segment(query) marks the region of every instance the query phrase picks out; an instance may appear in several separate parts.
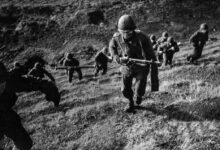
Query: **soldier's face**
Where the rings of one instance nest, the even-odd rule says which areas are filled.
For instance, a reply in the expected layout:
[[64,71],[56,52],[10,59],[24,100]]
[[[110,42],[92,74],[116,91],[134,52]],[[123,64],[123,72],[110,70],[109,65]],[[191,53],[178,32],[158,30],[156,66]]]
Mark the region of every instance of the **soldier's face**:
[[133,35],[133,31],[129,31],[123,32],[125,31],[119,31],[119,32],[123,38],[123,39],[127,40],[131,38]]

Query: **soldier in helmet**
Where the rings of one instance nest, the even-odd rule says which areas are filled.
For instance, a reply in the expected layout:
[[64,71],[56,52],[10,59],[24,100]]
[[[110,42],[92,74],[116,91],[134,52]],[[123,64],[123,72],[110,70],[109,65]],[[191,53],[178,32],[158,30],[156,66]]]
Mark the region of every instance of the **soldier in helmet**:
[[191,62],[192,63],[201,57],[203,48],[206,43],[208,40],[208,25],[206,23],[202,23],[200,26],[200,29],[193,34],[190,38],[190,42],[193,46],[194,47],[193,52],[190,56],[187,57],[187,61]]
[[42,79],[45,77],[46,74],[51,80],[51,81],[55,82],[55,80],[53,76],[46,70],[44,69],[40,63],[36,62],[33,68],[29,71],[28,75],[31,76],[36,77]]
[[96,54],[95,59],[95,71],[94,76],[97,76],[100,70],[102,70],[102,75],[106,74],[107,72],[107,66],[109,61],[112,61],[111,57],[107,56],[108,54],[108,48],[106,47],[104,47],[101,51]]
[[162,33],[162,35],[157,41],[158,44],[162,44],[162,43],[166,42],[169,36],[169,35],[166,31]]
[[15,61],[13,67],[9,72],[9,73],[11,77],[11,78],[18,79],[22,76],[27,74],[28,71],[26,67],[21,65],[18,61]]
[[[125,15],[121,16],[118,22],[118,32],[115,33],[109,44],[109,48],[114,61],[118,62],[117,63],[122,65],[121,71],[123,75],[123,79],[122,92],[125,98],[129,99],[129,107],[125,110],[128,112],[134,112],[134,99],[136,100],[136,104],[139,105],[142,103],[142,98],[145,93],[146,86],[148,73],[149,73],[149,69],[150,65],[148,64],[145,66],[141,66],[137,64],[132,64],[128,62],[128,58],[131,58],[147,60],[152,60],[156,61],[156,57],[154,53],[150,39],[150,38],[143,33],[139,30],[136,30],[136,26],[131,16],[129,15]],[[136,79],[134,91],[133,92],[132,85],[132,79]],[[157,71],[157,66],[154,66],[154,73],[158,73]],[[155,74],[154,77],[158,79],[158,74]]]
[[162,51],[163,55],[163,64],[164,66],[169,65],[171,66],[172,64],[172,62],[174,54],[175,53],[179,51],[179,47],[176,41],[175,42],[173,37],[168,37],[167,41],[159,46],[161,48],[158,48]]
[[163,52],[161,48],[161,44],[162,46],[167,40],[169,36],[167,32],[165,32],[167,31],[163,32],[161,37],[157,40],[157,46],[158,44],[157,49],[157,57],[159,61],[162,61],[163,59]]
[[72,54],[68,53],[67,53],[65,58],[63,62],[63,66],[69,67],[73,67],[68,71],[69,81],[71,84],[72,80],[72,79],[74,71],[76,71],[78,75],[79,80],[81,80],[83,78],[81,70],[79,67],[80,64],[78,60],[74,58],[73,58]]
[[[2,62],[0,62],[0,140],[2,140],[4,135],[12,139],[16,147],[21,150],[30,150],[33,144],[33,143],[29,135],[22,125],[20,117],[18,115],[12,108],[15,104],[18,98],[16,94],[16,92],[31,91],[37,91],[35,90],[45,91],[43,92],[48,94],[49,95],[46,95],[48,99],[48,100],[55,99],[57,100],[57,104],[59,103],[60,99],[60,95],[57,88],[52,84],[49,84],[52,86],[42,89],[44,90],[41,89],[43,85],[41,85],[45,83],[48,85],[49,82],[40,82],[35,78],[27,77],[20,77],[19,81],[14,79],[13,77],[9,75],[11,73],[8,73],[6,68]],[[56,89],[49,93],[48,93],[48,88],[51,89]],[[0,145],[0,149],[3,149],[3,145]],[[15,85],[15,82],[19,82],[17,83]]]
[[151,35],[150,38],[154,52],[155,51],[156,53],[158,45],[156,38],[156,36],[155,35]]

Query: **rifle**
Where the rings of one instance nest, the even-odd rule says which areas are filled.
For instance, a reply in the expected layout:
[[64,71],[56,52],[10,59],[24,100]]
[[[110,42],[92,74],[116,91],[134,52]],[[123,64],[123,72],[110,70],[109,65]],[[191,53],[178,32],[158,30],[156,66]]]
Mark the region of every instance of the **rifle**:
[[[144,64],[162,64],[158,61],[148,60],[137,59],[129,58],[124,58],[128,60],[126,61],[129,63]],[[121,59],[123,59],[122,57]]]
[[75,67],[71,66],[72,67],[68,66],[63,66],[55,67],[56,70],[65,70],[76,69],[80,68],[78,69],[85,68],[94,68],[94,65],[82,65],[84,66],[79,66]]

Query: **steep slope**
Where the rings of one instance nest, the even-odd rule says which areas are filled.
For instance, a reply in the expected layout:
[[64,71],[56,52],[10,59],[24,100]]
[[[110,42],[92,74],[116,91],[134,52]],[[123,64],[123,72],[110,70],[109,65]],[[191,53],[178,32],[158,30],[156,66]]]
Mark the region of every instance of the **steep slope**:
[[[218,40],[214,42],[210,41],[205,47],[203,56],[199,61],[197,65],[185,64],[184,57],[191,51],[191,47],[187,43],[182,47],[180,52],[175,55],[175,64],[173,68],[160,68],[160,92],[151,93],[148,86],[143,104],[137,108],[137,114],[128,114],[123,111],[127,101],[121,96],[120,89],[120,83],[121,77],[116,64],[111,64],[107,75],[94,78],[91,70],[83,70],[84,78],[82,81],[78,81],[76,75],[73,83],[69,84],[65,73],[61,71],[51,70],[56,78],[57,83],[62,95],[62,99],[60,107],[56,109],[50,103],[46,102],[41,94],[37,92],[21,95],[15,108],[23,119],[23,123],[25,127],[29,132],[35,143],[34,149],[64,149],[92,149],[96,150],[117,149],[146,149],[150,150],[169,149],[191,150],[200,149],[219,149],[220,141],[218,134],[220,130],[219,125],[219,115],[220,95],[219,78],[220,70],[219,53],[220,44]],[[11,145],[6,138],[6,141],[7,148]],[[220,34],[216,34],[219,38]]]
[[[178,39],[183,41],[184,45],[180,52],[176,54],[173,68],[160,68],[160,92],[151,93],[148,85],[143,104],[137,108],[137,114],[128,114],[123,111],[127,102],[120,93],[121,76],[118,70],[119,66],[113,63],[109,67],[108,75],[93,78],[93,69],[83,70],[84,77],[83,81],[78,81],[76,74],[74,81],[70,84],[64,72],[48,69],[53,73],[62,96],[61,105],[56,110],[51,103],[46,102],[44,97],[40,92],[21,93],[18,102],[14,108],[22,118],[22,122],[30,134],[34,142],[33,150],[51,150],[92,149],[97,150],[128,149],[137,149],[160,150],[165,149],[196,150],[206,149],[218,150],[220,146],[219,131],[219,108],[220,92],[219,81],[220,65],[219,57],[220,41],[209,41],[205,48],[203,56],[196,65],[187,64],[184,59],[191,51],[191,47],[185,39],[197,28],[200,23],[205,21],[209,23],[211,28],[212,37],[220,38],[219,32],[212,32],[218,28],[219,20],[215,19],[219,14],[219,1],[206,2],[195,0],[189,1],[159,0],[155,1],[129,0],[122,1],[112,0],[94,0],[90,1],[86,0],[67,0],[63,1],[57,0],[40,1],[20,0],[11,0],[9,4],[7,0],[1,0],[1,42],[5,47],[1,46],[0,59],[9,64],[15,60],[23,60],[33,55],[43,56],[50,63],[55,62],[67,51],[73,52],[83,65],[93,63],[92,57],[96,51],[105,45],[116,30],[117,20],[121,14],[128,13],[132,14],[136,21],[139,28],[149,34],[153,33],[158,36],[165,30]],[[11,147],[12,143],[9,139],[4,139],[7,148]],[[98,13],[102,19],[102,12],[105,18],[100,20],[95,17]],[[92,52],[87,50],[92,47]]]

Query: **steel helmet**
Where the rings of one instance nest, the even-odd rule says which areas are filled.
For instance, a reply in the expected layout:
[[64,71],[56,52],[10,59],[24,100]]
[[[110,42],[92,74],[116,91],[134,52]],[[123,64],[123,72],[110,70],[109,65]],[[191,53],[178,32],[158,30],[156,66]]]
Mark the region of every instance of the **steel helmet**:
[[202,23],[200,26],[201,31],[202,30],[206,30],[207,32],[208,28],[208,25],[206,23]]
[[167,32],[166,31],[162,33],[162,37],[168,37],[169,36]]
[[172,37],[168,37],[167,41],[170,43],[174,41],[174,38]]
[[153,42],[154,41],[156,40],[156,36],[155,35],[151,35],[150,38]]
[[72,54],[70,53],[66,53],[66,57],[67,59],[71,59],[72,58]]
[[36,68],[41,68],[41,66],[39,62],[36,62],[34,66]]
[[126,15],[121,16],[118,22],[118,30],[127,31],[131,31],[136,29],[136,25],[135,25],[134,21],[131,16],[126,14]]
[[19,62],[15,61],[14,64],[14,68],[19,67],[21,66]]

